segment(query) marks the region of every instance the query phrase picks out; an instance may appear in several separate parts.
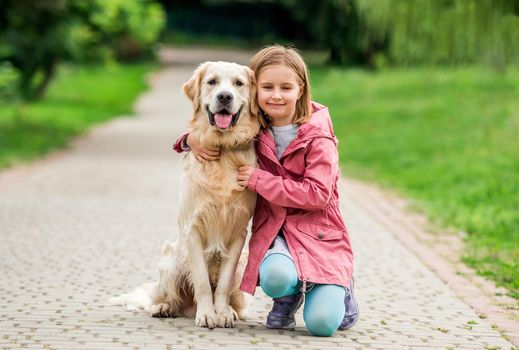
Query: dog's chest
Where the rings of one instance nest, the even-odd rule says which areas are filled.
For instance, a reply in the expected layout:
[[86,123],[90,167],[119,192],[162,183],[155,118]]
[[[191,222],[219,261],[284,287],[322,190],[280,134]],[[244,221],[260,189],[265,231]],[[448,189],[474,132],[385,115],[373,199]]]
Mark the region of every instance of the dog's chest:
[[186,163],[185,181],[182,196],[183,207],[181,215],[188,231],[191,231],[190,227],[197,227],[196,231],[200,234],[204,252],[221,252],[226,255],[227,248],[237,235],[244,235],[246,226],[254,210],[256,199],[256,194],[238,185],[237,176],[239,166],[247,164],[255,166],[255,154],[251,148],[250,152],[244,152],[240,156],[222,154],[219,161],[200,163],[192,156]]

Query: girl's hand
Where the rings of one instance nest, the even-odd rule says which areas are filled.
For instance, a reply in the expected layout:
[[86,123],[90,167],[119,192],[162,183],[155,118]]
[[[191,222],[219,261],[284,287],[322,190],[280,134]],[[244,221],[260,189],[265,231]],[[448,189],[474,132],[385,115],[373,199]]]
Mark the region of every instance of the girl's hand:
[[186,141],[187,145],[189,146],[197,161],[201,163],[205,163],[207,161],[214,161],[220,159],[220,150],[217,148],[210,148],[206,149],[202,148],[198,142],[193,139],[191,134],[188,134]]
[[237,176],[238,184],[245,188],[247,187],[248,181],[255,169],[256,168],[246,165],[239,167]]

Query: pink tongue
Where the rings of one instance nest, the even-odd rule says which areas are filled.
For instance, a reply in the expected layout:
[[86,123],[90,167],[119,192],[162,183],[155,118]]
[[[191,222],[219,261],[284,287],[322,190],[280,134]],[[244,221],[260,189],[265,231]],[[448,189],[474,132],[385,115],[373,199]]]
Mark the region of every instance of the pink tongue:
[[230,124],[232,119],[232,115],[230,114],[215,114],[214,116],[217,127],[220,128],[225,129],[223,128],[228,128]]

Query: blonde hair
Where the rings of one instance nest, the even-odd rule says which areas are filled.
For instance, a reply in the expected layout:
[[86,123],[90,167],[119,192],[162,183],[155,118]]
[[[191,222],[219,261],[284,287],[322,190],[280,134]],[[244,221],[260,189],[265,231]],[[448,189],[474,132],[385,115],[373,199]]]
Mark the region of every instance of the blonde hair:
[[[310,90],[308,70],[306,65],[301,55],[297,49],[293,47],[287,47],[276,45],[267,46],[263,48],[252,57],[248,66],[254,71],[256,82],[260,74],[266,67],[274,65],[284,65],[293,70],[297,75],[299,83],[302,89],[301,97],[296,101],[296,106],[294,123],[302,124],[308,121],[312,113],[311,97]],[[262,128],[266,128],[271,125],[271,121],[261,109],[260,112],[259,121]]]

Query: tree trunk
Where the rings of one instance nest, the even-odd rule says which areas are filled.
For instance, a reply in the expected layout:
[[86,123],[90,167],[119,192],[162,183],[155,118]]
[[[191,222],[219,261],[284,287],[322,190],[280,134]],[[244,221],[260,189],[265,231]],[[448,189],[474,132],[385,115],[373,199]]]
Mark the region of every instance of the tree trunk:
[[48,64],[44,67],[44,77],[38,86],[35,87],[34,96],[35,99],[40,99],[43,97],[46,90],[50,82],[54,76],[55,75],[56,67],[57,66],[56,61],[53,60]]
[[36,84],[35,80],[38,74],[38,69],[31,69],[24,72],[21,78],[20,83],[20,90],[24,99],[28,101],[37,100],[43,97],[50,82],[54,76],[56,69],[57,64],[55,60],[50,60],[43,68],[42,72],[43,76],[40,82]]

